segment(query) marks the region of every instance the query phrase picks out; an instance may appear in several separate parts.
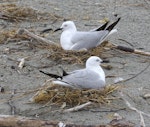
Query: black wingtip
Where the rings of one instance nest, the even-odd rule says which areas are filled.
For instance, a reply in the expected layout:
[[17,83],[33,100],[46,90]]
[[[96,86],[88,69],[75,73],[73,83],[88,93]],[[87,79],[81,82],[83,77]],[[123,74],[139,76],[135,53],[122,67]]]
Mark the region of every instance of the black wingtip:
[[65,76],[69,75],[66,71],[62,70],[63,72],[63,76]]
[[121,17],[120,17],[116,20],[118,21],[116,21],[106,28],[106,30],[110,31],[116,26],[119,21],[120,21]]
[[95,30],[96,31],[106,30],[105,29],[107,25],[108,25],[109,21],[108,21],[100,27]]
[[69,75],[60,65],[60,69],[61,69],[63,73],[62,76],[66,76]]
[[63,76],[69,75],[62,67]]
[[56,78],[61,78],[62,80],[62,77],[58,75],[53,74],[45,72],[44,72],[41,70],[39,70],[40,72],[53,78],[58,79]]

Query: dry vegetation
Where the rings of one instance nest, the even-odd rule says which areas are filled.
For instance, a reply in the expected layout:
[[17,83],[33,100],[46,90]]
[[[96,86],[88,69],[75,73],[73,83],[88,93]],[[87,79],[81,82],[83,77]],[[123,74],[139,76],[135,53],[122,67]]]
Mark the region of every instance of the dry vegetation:
[[65,103],[67,107],[68,106],[70,107],[80,105],[86,103],[90,101],[96,106],[96,104],[101,105],[99,104],[104,104],[109,103],[114,99],[118,99],[111,96],[111,94],[115,91],[119,89],[121,87],[118,85],[108,85],[103,89],[99,90],[93,89],[75,89],[67,87],[56,85],[54,85],[50,83],[48,86],[42,88],[31,98],[32,102],[41,103],[45,103],[50,102],[48,103],[61,106]]
[[55,21],[60,18],[59,16],[51,14],[52,13],[41,12],[32,8],[21,6],[20,6],[16,4],[10,4],[6,3],[8,4],[3,3],[5,4],[0,4],[0,19],[9,20],[7,21],[16,22],[24,21],[26,20],[32,22],[30,21],[35,21],[39,20],[37,21],[42,20],[40,21],[47,19],[47,20],[50,19],[54,21]]

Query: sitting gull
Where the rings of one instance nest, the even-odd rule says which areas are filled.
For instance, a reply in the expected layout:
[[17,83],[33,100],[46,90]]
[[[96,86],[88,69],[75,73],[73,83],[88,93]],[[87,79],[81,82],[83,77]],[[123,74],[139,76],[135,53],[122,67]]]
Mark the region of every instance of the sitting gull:
[[76,70],[72,72],[67,73],[64,71],[63,70],[63,75],[61,76],[54,74],[48,73],[41,71],[39,72],[41,72],[56,79],[56,80],[53,81],[53,84],[56,84],[70,87],[82,89],[99,89],[105,86],[105,74],[103,70],[100,65],[102,61],[99,57],[95,56],[91,56],[91,57],[87,59],[86,63],[86,67],[84,69]]
[[108,23],[107,21],[104,25],[103,25],[98,28],[94,29],[90,31],[77,31],[77,29],[73,21],[67,21],[62,24],[60,28],[56,29],[55,31],[61,30],[63,31],[60,38],[60,43],[63,49],[66,50],[86,50],[97,47],[99,45],[104,41],[105,41],[108,36],[118,31],[116,30],[118,29],[113,29],[117,24],[120,20],[122,18],[118,18],[117,21],[116,21],[107,27]]

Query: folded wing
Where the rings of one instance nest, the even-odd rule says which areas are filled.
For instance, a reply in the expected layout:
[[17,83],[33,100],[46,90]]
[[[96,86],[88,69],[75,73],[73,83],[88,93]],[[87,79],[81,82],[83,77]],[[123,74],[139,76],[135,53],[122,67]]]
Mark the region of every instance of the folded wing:
[[86,69],[82,69],[82,70],[75,71],[69,75],[63,77],[61,81],[66,83],[71,84],[69,85],[77,88],[95,88],[95,89],[99,88],[104,87],[105,83],[99,76],[97,73],[91,70]]
[[77,50],[84,49],[88,49],[96,47],[101,41],[102,40],[109,34],[109,31],[105,30],[104,31],[100,31],[86,32],[76,32],[76,34],[72,37],[71,42],[73,43],[73,47],[72,45],[71,50]]

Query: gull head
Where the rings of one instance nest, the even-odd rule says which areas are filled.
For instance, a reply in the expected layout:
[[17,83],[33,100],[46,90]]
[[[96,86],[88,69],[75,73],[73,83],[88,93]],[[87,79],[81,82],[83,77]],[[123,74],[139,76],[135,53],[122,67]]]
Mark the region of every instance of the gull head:
[[91,56],[91,57],[87,59],[86,63],[86,67],[99,67],[102,61],[99,57],[95,56]]
[[63,23],[60,28],[61,29],[64,31],[67,30],[75,30],[76,32],[76,27],[73,21],[67,21]]

